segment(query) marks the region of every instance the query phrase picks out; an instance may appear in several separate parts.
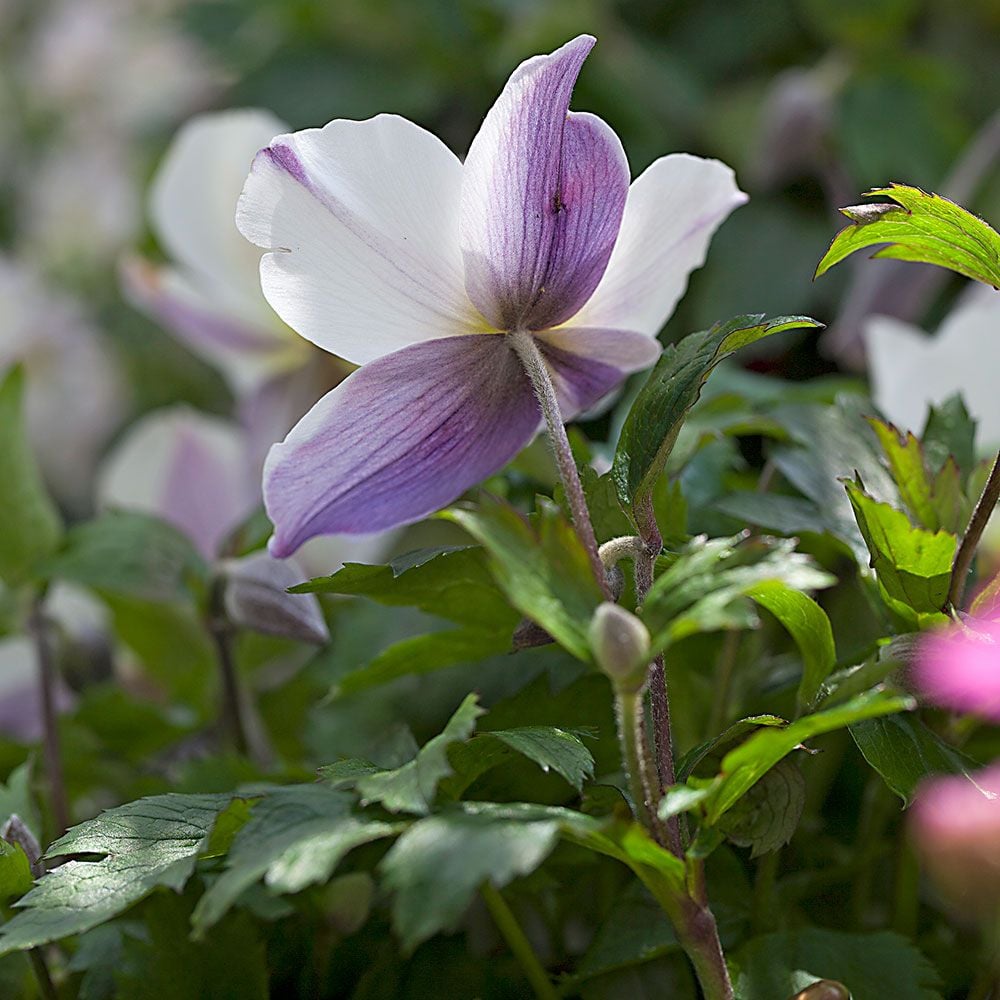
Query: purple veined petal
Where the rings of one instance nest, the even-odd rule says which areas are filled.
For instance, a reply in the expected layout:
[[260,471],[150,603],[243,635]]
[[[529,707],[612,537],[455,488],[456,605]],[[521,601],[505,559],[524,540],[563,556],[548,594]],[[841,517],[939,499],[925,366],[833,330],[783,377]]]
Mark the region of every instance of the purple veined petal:
[[130,303],[169,330],[195,353],[220,370],[238,397],[244,397],[255,392],[272,378],[306,365],[314,349],[281,323],[261,297],[260,302],[267,315],[253,315],[251,310],[221,309],[218,299],[181,272],[168,267],[159,268],[140,258],[127,258],[121,263],[120,274],[123,293]]
[[594,115],[568,113],[571,94],[581,67],[595,40],[584,34],[549,55],[530,58],[515,70],[470,147],[463,180],[461,234],[466,286],[471,299],[491,323],[502,329],[524,328],[538,330],[557,325],[574,315],[597,287],[615,245],[629,184],[629,168],[623,148],[613,129]]
[[458,233],[462,170],[459,160],[433,135],[399,116],[382,115],[364,122],[336,120],[324,127],[278,137],[257,155],[238,204],[237,225],[246,238],[267,251],[259,266],[264,295],[280,317],[307,340],[358,365],[421,341],[485,331],[487,326],[466,295]]
[[565,327],[535,335],[552,375],[564,421],[568,421],[596,404],[599,400],[616,387],[631,373],[645,369],[655,362],[662,350],[659,342],[642,334],[626,330]]
[[259,501],[247,455],[246,442],[241,428],[227,421],[202,415],[181,406],[155,412],[138,421],[105,461],[98,482],[98,497],[102,507],[141,511],[163,518],[185,533],[205,558],[213,560],[227,534],[250,514]]
[[310,537],[323,534],[366,534],[413,522],[439,509],[502,466],[530,441],[540,427],[540,412],[520,363],[501,335],[470,335],[416,344],[364,366],[327,394],[268,456],[264,474],[265,505],[276,529],[269,548],[279,558],[289,555]]
[[656,161],[634,181],[629,190],[619,235],[605,273],[589,301],[573,319],[574,325],[629,329],[654,337],[671,314],[686,287],[690,273],[704,263],[711,237],[732,211],[748,199],[738,187],[732,169],[720,162],[682,154],[671,154]]

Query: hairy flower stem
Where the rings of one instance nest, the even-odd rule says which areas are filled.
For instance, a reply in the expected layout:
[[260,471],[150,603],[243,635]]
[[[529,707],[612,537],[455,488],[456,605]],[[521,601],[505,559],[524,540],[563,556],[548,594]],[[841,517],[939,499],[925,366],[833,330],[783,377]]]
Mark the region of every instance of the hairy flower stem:
[[615,701],[617,728],[630,791],[638,819],[647,830],[654,831],[653,812],[657,802],[649,803],[644,778],[645,770],[642,757],[643,734],[642,691],[615,689]]
[[945,610],[951,609],[958,610],[965,588],[967,577],[981,537],[1000,497],[1000,453],[998,453],[982,493],[974,509],[953,561],[949,588]]
[[[650,664],[647,682],[650,698],[656,762],[660,785],[657,801],[676,780],[673,754],[672,729],[664,659],[661,653]],[[637,606],[641,607],[653,583],[654,565],[663,543],[653,511],[651,498],[647,495],[636,502],[634,510],[643,546],[637,550],[635,558],[635,582]],[[668,846],[679,858],[683,853],[678,816],[672,816],[666,822]]]
[[49,625],[43,609],[43,596],[39,596],[34,602],[28,621],[28,629],[35,646],[37,662],[43,727],[43,753],[52,811],[57,837],[65,832],[69,825],[69,808],[62,763],[55,695],[57,672]]
[[530,382],[545,419],[549,440],[566,496],[575,529],[587,552],[594,575],[606,600],[613,599],[606,572],[598,553],[598,547],[583,489],[562,418],[554,386],[544,359],[531,333],[525,330],[514,330],[507,334],[508,341],[518,357]]
[[499,891],[491,882],[486,881],[481,888],[481,894],[498,929],[520,965],[538,1000],[556,1000],[558,995],[549,977],[534,951],[531,944],[510,908]]

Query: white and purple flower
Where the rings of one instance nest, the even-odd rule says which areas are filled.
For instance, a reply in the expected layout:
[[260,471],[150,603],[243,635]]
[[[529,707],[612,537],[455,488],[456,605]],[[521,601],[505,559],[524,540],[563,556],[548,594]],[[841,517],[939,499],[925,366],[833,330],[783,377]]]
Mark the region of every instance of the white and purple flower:
[[553,53],[528,59],[514,72],[472,143],[464,164],[436,137],[401,117],[386,115],[278,136],[257,155],[238,207],[237,226],[249,240],[267,251],[259,265],[264,296],[287,324],[320,347],[363,367],[326,395],[269,454],[265,469],[265,502],[275,527],[270,551],[283,557],[319,533],[369,533],[421,519],[508,462],[539,430],[542,414],[507,333],[531,333],[548,366],[565,420],[591,407],[632,372],[648,367],[660,352],[655,335],[672,311],[717,226],[745,199],[728,166],[682,154],[657,159],[633,184],[621,142],[607,124],[591,114],[568,112],[572,89],[595,39],[580,35]]

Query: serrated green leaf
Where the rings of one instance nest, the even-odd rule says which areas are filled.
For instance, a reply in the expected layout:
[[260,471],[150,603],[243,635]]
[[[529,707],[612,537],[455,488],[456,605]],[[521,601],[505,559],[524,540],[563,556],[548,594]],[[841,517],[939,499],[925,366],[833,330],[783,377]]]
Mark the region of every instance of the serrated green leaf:
[[772,334],[791,329],[821,326],[814,320],[801,316],[766,319],[763,314],[739,316],[717,324],[707,331],[693,334],[666,348],[634,402],[622,429],[615,455],[612,471],[621,501],[629,508],[640,497],[650,493],[657,478],[663,470],[687,414],[697,401],[703,386],[716,365],[738,349]]
[[911,698],[877,690],[861,695],[839,706],[801,718],[783,729],[769,728],[759,731],[724,757],[710,797],[704,805],[708,823],[713,824],[733,806],[770,768],[807,740],[867,719],[913,709],[914,703]]
[[161,886],[179,891],[190,877],[219,812],[228,804],[230,796],[170,794],[142,799],[110,810],[72,829],[50,847],[46,857],[82,854],[101,854],[100,860],[71,860],[48,872],[17,905],[24,909],[0,929],[0,954],[29,948],[88,930],[114,917]]
[[775,1000],[791,996],[809,982],[825,978],[841,982],[847,986],[853,1000],[940,1000],[937,974],[918,949],[904,937],[886,932],[860,934],[816,928],[803,928],[756,937],[734,955],[736,997],[740,1000]]
[[932,484],[925,464],[921,443],[911,431],[902,433],[895,426],[871,417],[870,423],[878,438],[902,500],[917,525],[933,532],[942,528],[932,497]]
[[484,546],[488,552],[494,577],[510,602],[524,615],[542,627],[561,645],[579,659],[589,663],[591,656],[587,631],[594,611],[603,598],[592,572],[587,554],[576,532],[555,505],[541,501],[533,524],[506,503],[487,497],[475,508],[452,508],[442,515],[458,524]]
[[23,413],[24,373],[16,366],[0,382],[0,526],[0,579],[12,584],[20,582],[32,573],[38,563],[56,549],[62,530],[62,523],[56,508],[44,486],[35,460],[28,443]]
[[927,461],[933,473],[939,471],[949,457],[953,458],[960,472],[963,485],[976,463],[975,436],[976,423],[971,417],[960,394],[956,394],[937,406],[930,407],[921,438]]
[[764,774],[718,822],[718,827],[732,843],[742,847],[751,847],[751,858],[776,850],[788,842],[796,830],[804,807],[806,790],[805,781],[798,766],[786,756]]
[[933,533],[915,527],[906,515],[889,504],[880,502],[871,497],[858,482],[846,481],[845,487],[870,554],[872,567],[881,585],[890,598],[901,602],[917,613],[939,613],[946,602],[957,541],[956,536],[944,531]]
[[977,768],[975,761],[944,742],[917,719],[904,715],[892,715],[851,725],[850,731],[855,743],[870,765],[880,774],[887,784],[903,801],[905,807],[910,806],[918,783],[929,775],[937,773],[964,775],[975,785],[971,772]]
[[69,581],[112,594],[123,594],[135,599],[153,601],[168,601],[189,597],[193,583],[206,581],[208,571],[207,566],[190,541],[172,525],[147,514],[125,511],[111,511],[93,520],[70,529],[59,552],[44,562],[40,569],[47,577]]
[[357,782],[357,789],[365,801],[381,803],[390,812],[405,812],[426,816],[431,810],[440,781],[453,773],[448,758],[448,748],[451,744],[469,739],[475,728],[476,720],[485,713],[479,706],[477,696],[471,693],[457,709],[442,732],[422,747],[413,760],[394,770],[383,771],[360,778]]
[[192,924],[196,940],[218,922],[248,888],[262,879],[271,891],[277,893],[295,893],[310,885],[327,881],[345,855],[353,848],[397,833],[403,826],[352,816],[354,796],[319,785],[302,785],[274,789],[255,806],[248,822],[238,832],[226,859],[226,870],[206,891],[193,911]]
[[983,220],[946,198],[911,187],[894,183],[886,188],[878,188],[866,193],[866,197],[886,196],[897,204],[877,203],[843,208],[839,211],[854,223],[837,234],[815,271],[816,278],[855,251],[881,244],[888,244],[875,253],[874,257],[928,263],[946,268],[995,288],[1000,288],[1000,235]]
[[718,539],[695,538],[685,546],[666,571],[657,577],[640,610],[640,615],[652,634],[651,647],[654,652],[662,651],[675,641],[698,632],[751,627],[757,622],[747,603],[751,590],[766,581],[780,581],[791,588],[818,589],[831,585],[833,578],[816,567],[808,556],[794,551],[795,540],[735,536]]
[[799,706],[808,705],[815,696],[820,686],[833,670],[836,663],[836,650],[831,623],[825,611],[809,596],[779,580],[766,580],[752,586],[746,593],[750,598],[773,614],[793,638],[802,656],[803,670],[797,696]]
[[543,814],[538,818],[522,818],[513,811],[489,808],[479,811],[470,802],[460,810],[449,811],[417,821],[399,837],[382,862],[381,869],[386,887],[394,891],[392,907],[393,924],[407,953],[438,932],[452,928],[462,916],[480,886],[487,880],[500,889],[518,876],[529,874],[549,855],[559,838],[560,822]]

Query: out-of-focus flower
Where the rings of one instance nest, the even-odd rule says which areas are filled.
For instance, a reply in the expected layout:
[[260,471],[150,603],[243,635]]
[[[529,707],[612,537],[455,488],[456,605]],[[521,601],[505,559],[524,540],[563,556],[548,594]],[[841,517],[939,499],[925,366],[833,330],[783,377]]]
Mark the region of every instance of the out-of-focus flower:
[[260,488],[244,429],[232,421],[200,414],[183,406],[153,412],[139,420],[110,454],[102,467],[98,485],[98,500],[102,508],[136,510],[158,516],[181,530],[195,545],[205,559],[216,564],[227,579],[226,606],[236,622],[261,631],[288,633],[295,626],[294,637],[315,641],[325,627],[315,595],[286,595],[286,588],[309,577],[333,573],[347,561],[373,562],[381,557],[391,540],[387,535],[362,538],[327,537],[301,549],[294,560],[276,560],[261,551],[239,559],[222,558],[225,541],[260,503]]
[[937,704],[954,710],[972,713],[1000,723],[1000,622],[970,620],[965,624],[927,633],[921,639],[913,666],[913,681],[924,695]]
[[910,813],[910,832],[921,861],[941,893],[958,911],[972,918],[996,919],[1000,913],[1000,763],[969,776],[949,776],[930,779],[920,786]]
[[96,330],[89,325],[75,300],[50,288],[28,267],[0,256],[0,372],[16,363],[23,363],[27,377],[25,408],[29,437],[48,484],[63,503],[78,510],[87,506],[92,493],[93,475],[98,456],[124,411],[124,388],[116,363]]
[[[155,232],[173,262],[159,266],[137,258],[125,262],[123,269],[124,288],[133,302],[164,325],[223,372],[238,397],[250,396],[271,380],[314,362],[320,368],[320,353],[295,334],[278,318],[260,291],[259,254],[238,233],[234,219],[237,201],[248,169],[256,153],[287,126],[267,111],[249,109],[201,115],[187,122],[175,138],[153,181],[150,202],[151,223]],[[279,432],[279,437],[337,378],[328,370],[325,385],[309,399],[299,401],[301,408]]]
[[31,103],[86,118],[88,126],[100,121],[125,129],[145,128],[203,101],[218,83],[218,75],[197,45],[169,22],[177,3],[160,0],[55,0],[42,6],[35,36],[28,44],[21,69]]
[[886,417],[902,429],[920,433],[930,405],[939,404],[957,392],[962,394],[970,413],[979,423],[978,431],[980,445],[1000,446],[1000,395],[997,391],[996,374],[1000,361],[1000,292],[975,284],[941,324],[935,336],[929,337],[914,326],[886,316],[872,316],[864,329],[874,401]]
[[624,151],[615,133],[595,115],[568,112],[572,86],[595,39],[581,35],[552,54],[529,59],[514,72],[472,144],[464,165],[435,137],[401,117],[382,115],[364,122],[336,120],[325,127],[278,137],[257,156],[240,202],[237,223],[247,239],[268,251],[260,264],[264,294],[284,321],[315,344],[364,367],[323,398],[270,454],[265,469],[265,501],[275,526],[272,553],[286,556],[316,534],[370,532],[421,519],[512,459],[540,429],[540,411],[508,333],[532,336],[555,383],[564,419],[586,410],[660,352],[655,336],[684,290],[689,272],[702,263],[713,231],[744,198],[728,166],[680,154],[660,159],[632,184]]

